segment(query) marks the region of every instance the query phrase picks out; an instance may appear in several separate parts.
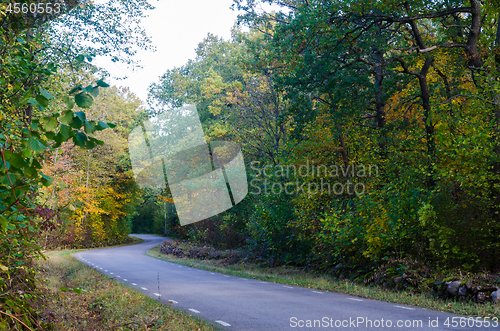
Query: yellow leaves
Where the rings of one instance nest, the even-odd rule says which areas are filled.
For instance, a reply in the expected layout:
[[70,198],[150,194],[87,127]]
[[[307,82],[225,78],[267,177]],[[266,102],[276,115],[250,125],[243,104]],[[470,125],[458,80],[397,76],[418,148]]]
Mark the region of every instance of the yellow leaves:
[[158,195],[158,198],[159,200],[173,204],[174,202],[173,198],[164,197],[160,195],[159,197]]
[[211,137],[216,138],[223,138],[229,134],[230,132],[229,128],[225,125],[221,123],[217,122],[209,128],[206,133]]
[[216,116],[220,115],[221,113],[221,107],[215,106],[210,105],[209,107],[208,105],[208,108],[211,114],[215,115]]

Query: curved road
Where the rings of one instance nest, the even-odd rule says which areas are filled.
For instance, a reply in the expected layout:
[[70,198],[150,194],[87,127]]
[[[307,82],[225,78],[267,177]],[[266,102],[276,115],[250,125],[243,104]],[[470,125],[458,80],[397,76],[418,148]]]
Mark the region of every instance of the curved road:
[[225,330],[254,330],[258,331],[271,330],[295,330],[299,329],[316,330],[334,329],[346,330],[499,330],[498,324],[490,323],[490,327],[478,327],[480,320],[461,320],[470,324],[460,328],[460,317],[453,315],[419,308],[355,297],[347,295],[230,276],[180,265],[145,256],[146,251],[160,244],[167,239],[152,235],[133,235],[145,241],[135,245],[81,252],[72,254],[81,261],[107,275],[153,298],[158,299],[165,303],[171,301],[173,307],[184,310],[195,316],[211,322]]

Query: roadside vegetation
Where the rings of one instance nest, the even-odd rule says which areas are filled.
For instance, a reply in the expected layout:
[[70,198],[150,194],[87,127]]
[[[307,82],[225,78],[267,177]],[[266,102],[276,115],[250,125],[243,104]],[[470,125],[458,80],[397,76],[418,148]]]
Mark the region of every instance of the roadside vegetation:
[[[200,246],[193,243],[182,241],[168,242],[169,249],[165,244],[156,247],[146,252],[149,256],[205,270],[213,271],[225,274],[248,278],[333,292],[343,293],[366,298],[402,304],[473,317],[496,317],[500,319],[500,305],[491,302],[480,304],[468,301],[439,299],[436,294],[431,290],[424,292],[409,288],[407,289],[385,288],[380,284],[357,282],[347,279],[340,280],[336,277],[319,271],[313,272],[294,266],[281,265],[269,266],[266,262],[245,258],[244,252],[233,250],[220,250],[206,245]],[[163,253],[168,250],[170,254]]]
[[85,265],[70,255],[81,250],[60,250],[46,253],[48,260],[41,260],[37,262],[41,271],[39,275],[40,289],[44,299],[33,307],[39,311],[40,324],[44,324],[43,330],[135,330],[171,330],[186,331],[199,330],[206,331],[215,329],[212,325],[148,297],[120,283]]
[[[152,117],[185,104],[197,105],[207,141],[234,141],[242,147],[248,182],[248,195],[234,207],[209,219],[180,227],[174,208],[175,198],[168,189],[147,192],[149,200],[140,211],[150,222],[139,222],[139,215],[132,220],[132,226],[146,232],[162,233],[203,246],[246,252],[247,259],[271,268],[283,266],[358,284],[372,284],[377,290],[394,289],[394,295],[432,293],[448,305],[499,303],[500,243],[500,55],[499,6],[475,0],[422,2],[322,1],[234,0],[234,7],[242,11],[238,22],[247,25],[248,31],[235,26],[231,39],[225,40],[210,34],[198,45],[195,58],[181,67],[166,71],[150,88],[148,114]],[[273,11],[266,12],[260,4],[275,3]],[[197,167],[188,167],[186,177],[196,176]]]
[[[450,1],[292,0],[234,0],[234,8],[240,10],[238,24],[246,24],[248,30],[235,25],[228,41],[209,33],[196,48],[196,57],[182,66],[169,69],[150,85],[147,106],[126,88],[107,85],[105,70],[92,64],[97,56],[108,56],[112,61],[133,65],[135,52],[154,48],[140,23],[152,7],[146,0],[104,1],[63,0],[57,13],[49,0],[39,2],[36,13],[29,11],[31,0],[18,0],[22,15],[8,1],[0,4],[0,244],[0,329],[36,328],[44,309],[31,307],[40,287],[34,262],[46,251],[60,247],[70,248],[99,247],[121,242],[130,233],[160,233],[219,250],[241,252],[215,259],[239,268],[270,274],[300,270],[288,281],[316,287],[349,288],[404,301],[422,300],[422,306],[475,315],[497,314],[500,280],[500,30],[498,1]],[[181,227],[170,187],[141,188],[136,184],[128,149],[128,134],[145,121],[188,104],[196,105],[206,141],[231,141],[241,146],[249,187],[248,195],[233,208],[203,221]],[[199,176],[199,166],[184,166],[179,174],[189,179]],[[192,258],[207,259],[206,250],[193,248]],[[270,13],[263,10],[269,2],[281,7]],[[425,301],[430,292],[445,301]],[[124,326],[116,315],[112,322]],[[70,292],[65,299],[75,300]]]

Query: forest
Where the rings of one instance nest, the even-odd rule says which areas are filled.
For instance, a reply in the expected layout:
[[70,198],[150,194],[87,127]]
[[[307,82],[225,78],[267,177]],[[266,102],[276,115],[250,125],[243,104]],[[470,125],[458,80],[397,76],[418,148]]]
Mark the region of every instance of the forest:
[[[250,258],[269,265],[291,265],[313,271],[349,274],[352,279],[369,279],[383,266],[395,261],[407,266],[419,264],[438,270],[500,272],[500,4],[496,1],[438,1],[234,0],[233,9],[241,12],[228,41],[209,33],[198,45],[195,58],[162,74],[149,87],[148,100],[141,100],[125,87],[108,86],[105,69],[92,64],[93,59],[102,55],[133,66],[136,49],[153,49],[139,22],[152,7],[146,0],[94,2],[65,0],[56,8],[43,1],[42,11],[15,12],[8,2],[0,4],[0,289],[0,328],[20,317],[25,325],[35,325],[31,303],[38,297],[35,261],[47,249],[99,247],[123,242],[129,233],[153,233],[225,249],[241,249]],[[197,223],[180,226],[170,189],[140,188],[134,179],[127,141],[129,133],[142,122],[186,105],[196,105],[207,141],[233,141],[241,146],[247,172],[248,196],[230,210]],[[281,10],[265,12],[260,4],[273,4]]]

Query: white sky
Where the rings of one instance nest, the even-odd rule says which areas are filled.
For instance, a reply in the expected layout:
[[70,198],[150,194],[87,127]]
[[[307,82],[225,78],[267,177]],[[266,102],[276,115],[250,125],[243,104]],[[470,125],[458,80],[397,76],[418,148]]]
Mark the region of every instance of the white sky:
[[235,24],[238,13],[230,9],[233,0],[162,0],[158,1],[149,0],[157,8],[149,12],[149,17],[143,19],[143,26],[157,49],[156,53],[139,51],[135,58],[144,67],[133,72],[125,64],[115,63],[103,58],[96,60],[96,64],[105,68],[109,71],[112,76],[119,77],[128,76],[127,80],[106,79],[106,81],[118,86],[126,86],[141,99],[145,102],[147,95],[147,88],[153,82],[157,82],[159,77],[168,69],[184,65],[190,59],[194,59],[196,55],[195,50],[198,44],[206,37],[209,32],[227,40],[231,37],[231,27]]

